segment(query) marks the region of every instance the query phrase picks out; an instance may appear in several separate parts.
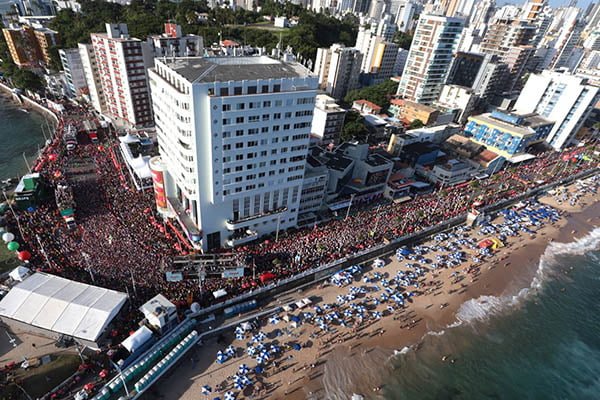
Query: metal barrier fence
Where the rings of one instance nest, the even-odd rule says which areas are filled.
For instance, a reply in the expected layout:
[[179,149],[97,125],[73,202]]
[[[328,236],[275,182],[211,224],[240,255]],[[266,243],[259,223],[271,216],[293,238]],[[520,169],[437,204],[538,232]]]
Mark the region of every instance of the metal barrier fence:
[[[321,281],[339,271],[352,265],[363,263],[374,258],[393,253],[402,246],[420,241],[428,237],[458,225],[466,221],[466,214],[462,214],[445,222],[425,229],[419,232],[397,238],[387,244],[382,244],[340,259],[328,264],[304,271],[291,277],[280,280],[269,285],[252,291],[201,310],[196,313],[189,315],[194,318],[211,313],[220,314],[224,308],[251,299],[261,300],[288,291],[308,283]],[[532,189],[528,190],[522,194],[510,199],[504,200],[482,208],[483,212],[490,213],[505,208],[510,205],[538,195],[551,189],[577,180],[591,176],[600,172],[600,168],[594,168],[561,180]]]

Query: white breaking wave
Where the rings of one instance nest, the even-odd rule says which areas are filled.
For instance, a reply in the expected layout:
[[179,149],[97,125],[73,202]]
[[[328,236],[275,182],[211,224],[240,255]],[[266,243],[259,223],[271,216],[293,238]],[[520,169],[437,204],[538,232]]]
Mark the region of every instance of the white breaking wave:
[[508,296],[481,296],[478,298],[469,300],[462,304],[457,314],[457,321],[448,327],[460,326],[464,323],[470,323],[476,321],[486,321],[491,315],[495,315],[507,309],[518,305],[530,295],[542,288],[544,282],[554,274],[554,266],[558,265],[557,260],[557,256],[571,255],[582,255],[590,251],[600,248],[600,228],[594,228],[589,234],[570,243],[563,243],[553,242],[549,244],[540,259],[538,268],[534,277],[529,287],[520,290],[516,295]]

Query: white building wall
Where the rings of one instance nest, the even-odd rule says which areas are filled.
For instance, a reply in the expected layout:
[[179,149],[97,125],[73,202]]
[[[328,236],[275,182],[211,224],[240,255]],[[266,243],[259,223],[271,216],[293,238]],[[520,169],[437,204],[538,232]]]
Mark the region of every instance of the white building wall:
[[88,44],[83,44],[79,43],[78,47],[84,72],[86,83],[89,93],[89,100],[96,111],[103,114],[107,111],[107,107],[98,70],[97,63],[92,45]]
[[599,99],[599,88],[590,85],[586,85],[584,79],[570,74],[548,71],[543,71],[542,74],[534,74],[530,76],[515,105],[515,110],[519,113],[526,113],[535,112],[555,123],[547,139],[548,143],[558,151],[573,143],[575,136],[591,112],[595,104]]
[[[174,198],[180,190],[179,200],[202,231],[204,249],[208,250],[208,236],[219,233],[221,246],[226,246],[234,229],[253,230],[259,236],[274,232],[278,225],[281,230],[296,226],[304,170],[317,85],[317,78],[313,76],[295,78],[263,79],[248,81],[201,82],[189,83],[159,59],[155,59],[156,68],[150,72],[151,84],[160,151],[168,171],[167,195]],[[245,94],[250,85],[260,88],[267,84],[272,90],[267,93],[232,95],[234,87],[242,87]],[[229,88],[230,96],[220,96],[220,88]],[[164,80],[160,74],[173,76],[173,84]],[[273,91],[274,85],[281,85],[280,92]],[[247,218],[247,222],[227,222],[232,220],[239,221]],[[178,81],[183,90],[175,89]]]

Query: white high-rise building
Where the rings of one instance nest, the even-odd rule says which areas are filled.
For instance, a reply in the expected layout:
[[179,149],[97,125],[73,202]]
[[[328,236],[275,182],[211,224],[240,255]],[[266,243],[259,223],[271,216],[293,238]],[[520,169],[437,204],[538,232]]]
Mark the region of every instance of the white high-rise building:
[[399,31],[403,32],[407,32],[411,30],[413,25],[413,18],[417,9],[416,3],[412,0],[407,0],[400,3],[397,11],[395,14],[395,21]]
[[91,34],[92,44],[106,104],[106,113],[120,124],[138,127],[153,126],[152,108],[150,102],[150,95],[148,89],[147,68],[152,65],[152,53],[147,43],[135,38],[129,37],[127,24],[106,24],[107,34],[95,33]]
[[591,112],[595,104],[600,98],[599,87],[588,85],[586,79],[581,77],[564,72],[544,70],[541,74],[531,74],[515,105],[516,113],[525,114],[535,112],[555,123],[546,140],[555,150],[560,150],[573,143],[576,134]]
[[78,97],[82,95],[86,95],[88,91],[87,87],[85,74],[80,54],[77,48],[71,49],[59,49],[59,54],[65,75],[65,78],[67,85],[68,92],[70,97]]
[[347,92],[359,88],[359,79],[362,56],[357,49],[346,47],[340,44],[334,44],[329,48],[318,48],[314,71],[314,74],[318,76],[320,87],[337,100],[343,99]]
[[164,184],[168,206],[176,216],[190,239],[205,250],[243,244],[267,234],[296,226],[317,86],[317,77],[300,64],[283,62],[265,56],[255,57],[223,57],[155,59],[155,67],[149,71],[149,75],[160,154],[165,167]]
[[99,71],[98,68],[94,51],[92,45],[79,43],[78,48],[84,72],[88,93],[89,101],[97,112],[103,114],[107,113],[107,107]]
[[377,24],[377,28],[375,34],[381,37],[386,41],[392,41],[397,30],[397,26],[391,14],[385,14]]
[[430,104],[438,98],[446,79],[447,74],[464,27],[464,18],[459,18],[425,14],[420,17],[409,52],[407,61],[398,90],[398,94],[409,100],[425,104]]
[[579,20],[581,11],[578,7],[570,7],[564,11],[563,23],[559,32],[559,35],[553,47],[554,49],[554,57],[551,63],[551,68],[558,68],[567,66],[567,62],[575,45],[579,42],[581,33],[583,27]]

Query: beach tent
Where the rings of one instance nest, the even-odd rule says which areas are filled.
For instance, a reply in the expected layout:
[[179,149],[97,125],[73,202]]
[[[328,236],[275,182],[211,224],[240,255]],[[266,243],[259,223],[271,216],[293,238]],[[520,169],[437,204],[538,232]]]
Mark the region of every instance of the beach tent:
[[489,239],[483,239],[485,240],[481,240],[478,244],[478,247],[482,249],[485,248],[489,248],[493,246],[495,244]]
[[504,247],[504,243],[497,238],[490,238],[489,241],[490,239],[493,243],[492,248],[495,249],[499,248]]
[[18,266],[9,273],[10,278],[11,278],[15,281],[17,281],[22,282],[31,272],[29,268],[22,266]]

